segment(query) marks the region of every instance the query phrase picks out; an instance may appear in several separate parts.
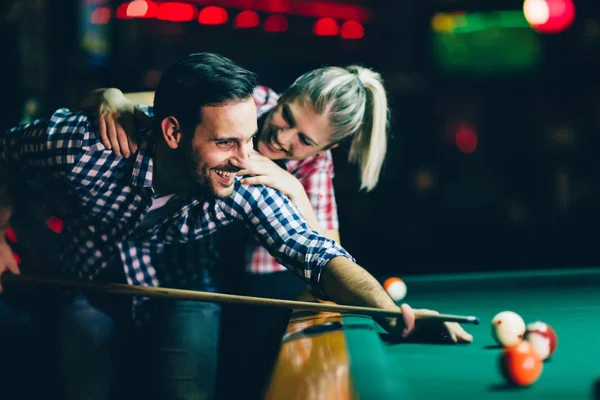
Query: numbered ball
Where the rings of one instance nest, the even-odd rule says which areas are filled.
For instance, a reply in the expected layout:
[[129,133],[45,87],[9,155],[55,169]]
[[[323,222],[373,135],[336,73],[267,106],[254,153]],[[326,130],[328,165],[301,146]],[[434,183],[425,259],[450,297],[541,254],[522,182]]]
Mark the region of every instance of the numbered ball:
[[543,368],[543,362],[533,345],[525,340],[515,345],[503,349],[500,359],[500,367],[503,377],[510,383],[519,386],[528,386],[534,383],[541,375]]
[[557,337],[556,333],[552,327],[545,323],[540,321],[530,323],[526,327],[526,331],[524,337],[524,339],[531,343],[538,353],[542,360],[548,359],[554,352],[557,346]]
[[400,278],[392,277],[385,280],[384,284],[384,288],[388,293],[395,302],[402,300],[406,296],[407,292],[407,287],[405,283]]
[[516,313],[511,311],[503,311],[495,315],[491,323],[491,330],[492,336],[497,343],[505,347],[514,345],[522,341],[526,330],[526,326],[522,317]]

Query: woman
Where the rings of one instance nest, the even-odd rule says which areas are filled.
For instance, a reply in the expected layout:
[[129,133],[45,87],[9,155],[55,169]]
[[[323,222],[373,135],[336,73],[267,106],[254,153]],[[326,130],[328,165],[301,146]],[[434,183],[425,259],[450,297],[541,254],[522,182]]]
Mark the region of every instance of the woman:
[[[337,208],[333,188],[334,165],[331,150],[344,140],[350,140],[349,161],[359,164],[362,190],[372,190],[377,184],[387,148],[388,109],[386,93],[379,74],[369,69],[357,66],[344,67],[326,67],[311,71],[301,76],[280,96],[267,87],[257,87],[254,94],[259,120],[259,133],[255,146],[257,153],[251,157],[251,168],[240,173],[250,176],[243,179],[243,183],[268,185],[286,194],[299,209],[312,227],[339,241]],[[238,306],[223,309],[222,363],[220,371],[224,381],[219,390],[225,399],[234,394],[229,391],[241,387],[247,397],[252,397],[263,388],[278,349],[271,345],[279,342],[289,316],[289,310]],[[246,270],[240,272],[243,276],[231,276],[232,266],[241,264],[235,257],[225,257],[227,276],[220,290],[248,295],[287,299],[298,298],[304,291],[304,284],[277,262],[260,246],[248,239],[245,251],[241,255]],[[99,90],[88,105],[99,104],[100,130],[104,145],[127,156],[136,150],[133,138],[126,135],[136,131],[115,122],[121,116],[130,121],[133,114],[142,115],[117,89]],[[126,95],[131,101],[149,104],[152,97],[151,93]],[[454,341],[471,341],[470,335],[455,335],[447,325]],[[225,381],[232,376],[247,379],[238,385],[232,385]],[[224,254],[232,256],[231,248]],[[244,330],[244,335],[235,334]]]

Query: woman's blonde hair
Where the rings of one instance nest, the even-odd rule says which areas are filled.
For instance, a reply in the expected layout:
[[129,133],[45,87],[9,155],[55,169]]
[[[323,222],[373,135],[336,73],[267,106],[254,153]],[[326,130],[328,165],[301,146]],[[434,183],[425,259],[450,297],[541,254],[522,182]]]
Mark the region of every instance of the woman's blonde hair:
[[282,94],[280,102],[291,102],[299,99],[301,106],[309,107],[319,115],[327,113],[333,129],[333,135],[329,147],[348,137],[352,137],[348,160],[359,164],[361,175],[361,189],[372,190],[378,182],[387,149],[388,111],[387,97],[380,74],[360,66],[352,65],[345,68],[339,67],[326,67],[314,70],[302,75]]

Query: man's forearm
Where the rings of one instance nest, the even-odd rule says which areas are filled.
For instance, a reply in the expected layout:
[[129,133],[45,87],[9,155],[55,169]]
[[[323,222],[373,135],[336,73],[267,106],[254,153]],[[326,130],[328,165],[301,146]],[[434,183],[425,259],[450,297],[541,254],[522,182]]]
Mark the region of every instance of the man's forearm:
[[12,211],[12,199],[10,195],[9,184],[9,176],[8,171],[4,168],[0,166],[0,241],[5,240],[6,231],[9,226],[9,222],[11,217]]
[[[331,300],[339,304],[373,307],[394,310],[398,310],[398,306],[395,303],[375,278],[371,274],[361,267],[348,259],[340,256],[333,259],[324,267],[320,280],[321,288],[326,296]],[[384,318],[376,320],[385,328],[387,324],[395,322],[389,319]]]

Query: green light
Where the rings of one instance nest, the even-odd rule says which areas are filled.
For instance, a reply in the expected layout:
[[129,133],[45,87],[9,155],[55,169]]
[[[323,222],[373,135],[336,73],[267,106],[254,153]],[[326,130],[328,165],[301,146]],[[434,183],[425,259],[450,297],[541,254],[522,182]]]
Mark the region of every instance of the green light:
[[[449,72],[492,73],[520,72],[530,70],[537,65],[541,57],[540,50],[539,35],[531,29],[522,11],[497,11],[462,14],[437,14],[432,21],[432,26],[434,30],[433,41],[433,49],[436,62],[442,69]],[[444,21],[444,24],[434,24],[434,22]],[[441,26],[445,29],[435,29]]]
[[522,11],[495,11],[497,12],[483,13],[475,13],[456,16],[456,23],[452,33],[469,33],[494,28],[530,28]]

